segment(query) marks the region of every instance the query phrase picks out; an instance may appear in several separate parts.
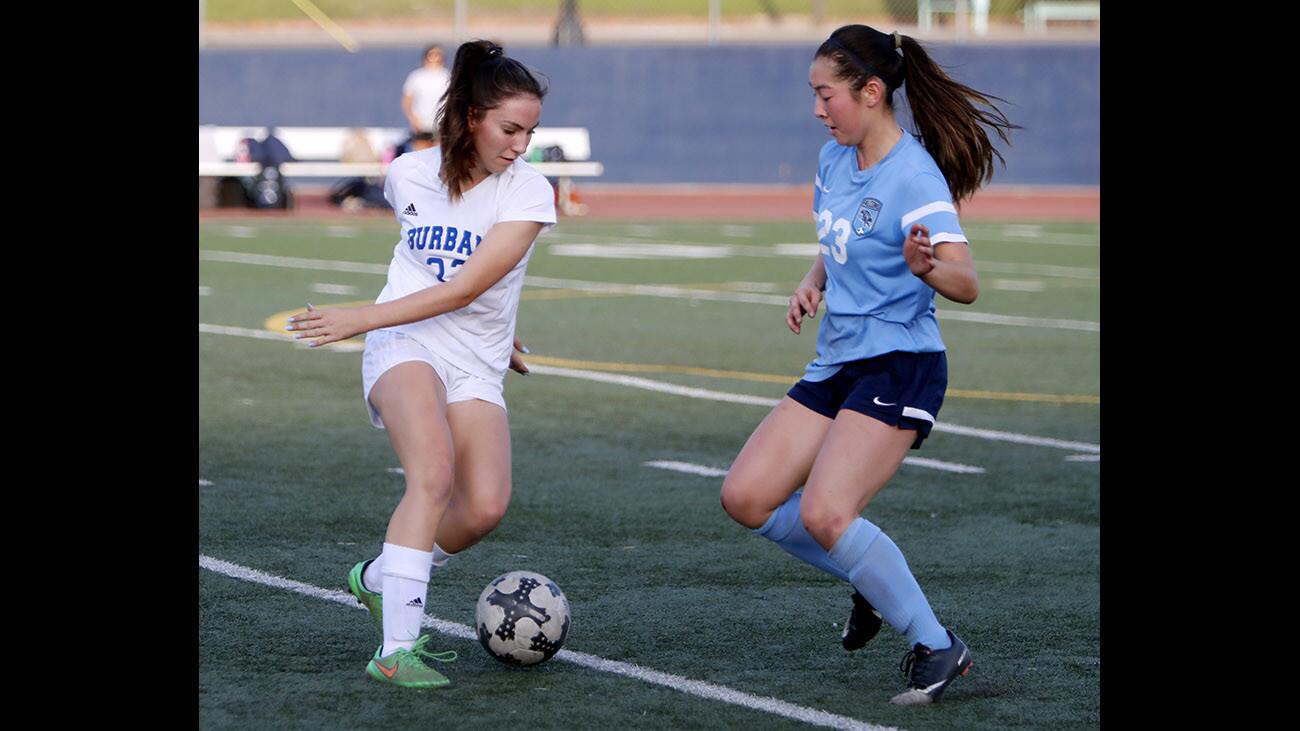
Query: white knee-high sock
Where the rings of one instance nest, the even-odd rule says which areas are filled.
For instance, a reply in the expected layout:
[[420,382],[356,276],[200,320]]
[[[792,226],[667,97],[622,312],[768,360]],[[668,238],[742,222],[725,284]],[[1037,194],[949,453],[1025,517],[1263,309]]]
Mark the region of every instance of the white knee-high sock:
[[[383,578],[382,570],[383,564],[383,551],[368,564],[363,571],[362,582],[364,588],[373,592],[382,592]],[[436,570],[445,564],[459,553],[448,553],[435,543],[432,552],[432,569]]]
[[400,648],[411,649],[418,638],[423,616],[428,583],[432,567],[433,553],[385,542],[382,556],[383,616],[384,645],[380,655],[386,657]]
[[432,566],[435,571],[443,566],[452,558],[459,554],[457,553],[448,553],[441,548],[436,542],[433,547],[432,556]]
[[366,566],[363,572],[362,579],[363,588],[373,592],[382,592],[383,574],[382,576],[383,554],[381,548],[381,553],[368,564]]

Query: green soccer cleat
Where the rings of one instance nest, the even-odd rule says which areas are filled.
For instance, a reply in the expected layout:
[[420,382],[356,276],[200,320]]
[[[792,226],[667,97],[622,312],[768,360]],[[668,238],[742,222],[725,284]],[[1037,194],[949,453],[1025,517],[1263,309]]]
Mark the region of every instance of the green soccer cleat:
[[422,635],[411,650],[400,649],[385,657],[380,657],[383,647],[382,643],[365,669],[367,674],[378,681],[403,687],[418,688],[431,688],[442,687],[450,684],[450,680],[427,665],[424,660],[428,659],[446,663],[456,660],[457,653],[453,651],[435,653],[424,650],[431,635]]
[[382,594],[369,591],[365,586],[362,579],[365,569],[374,559],[358,562],[348,574],[347,580],[350,593],[356,598],[358,603],[367,608],[381,642],[383,638],[382,601]]

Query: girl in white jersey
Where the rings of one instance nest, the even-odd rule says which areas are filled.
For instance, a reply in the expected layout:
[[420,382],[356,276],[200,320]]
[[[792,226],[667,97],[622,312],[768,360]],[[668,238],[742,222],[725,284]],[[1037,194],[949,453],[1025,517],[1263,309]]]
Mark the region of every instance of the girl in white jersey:
[[[985,95],[951,80],[914,39],[853,24],[836,30],[818,49],[809,71],[816,115],[834,138],[821,149],[813,207],[822,251],[791,297],[785,323],[798,335],[804,317],[814,317],[824,297],[828,309],[819,330],[816,355],[802,379],[755,430],[730,469],[722,487],[722,505],[732,518],[795,556],[854,586],[853,609],[841,640],[846,650],[857,650],[877,632],[884,620],[906,637],[911,649],[903,662],[909,686],[890,702],[910,705],[936,702],[952,679],[970,670],[971,656],[963,642],[939,623],[896,544],[861,513],[897,470],[909,448],[919,448],[935,421],[947,382],[946,358],[934,313],[934,293],[967,305],[978,296],[978,278],[954,206],[991,177],[995,150],[982,126],[993,128],[1005,141],[1012,125]],[[894,117],[893,92],[904,85],[921,141],[901,130]]]
[[511,493],[510,433],[502,390],[506,368],[529,372],[514,351],[524,349],[513,334],[525,268],[537,236],[556,221],[553,189],[546,179],[522,159],[539,119],[546,88],[539,78],[493,43],[474,40],[459,47],[439,112],[440,146],[399,156],[389,168],[384,192],[402,228],[385,286],[373,306],[314,309],[291,317],[289,328],[314,347],[366,333],[362,386],[373,425],[386,429],[405,475],[406,490],[389,522],[381,555],[354,565],[348,576],[349,589],[368,610],[383,641],[365,669],[376,680],[406,687],[441,687],[450,682],[425,661],[454,659],[454,654],[427,651],[428,635],[419,635],[431,571],[491,532],[504,515]]

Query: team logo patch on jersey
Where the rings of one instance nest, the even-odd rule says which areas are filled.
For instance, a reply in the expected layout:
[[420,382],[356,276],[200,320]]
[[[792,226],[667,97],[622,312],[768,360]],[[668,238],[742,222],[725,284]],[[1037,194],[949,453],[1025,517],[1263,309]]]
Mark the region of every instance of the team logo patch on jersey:
[[878,200],[873,198],[865,198],[862,202],[853,220],[853,227],[855,232],[861,237],[871,231],[880,213],[883,204]]

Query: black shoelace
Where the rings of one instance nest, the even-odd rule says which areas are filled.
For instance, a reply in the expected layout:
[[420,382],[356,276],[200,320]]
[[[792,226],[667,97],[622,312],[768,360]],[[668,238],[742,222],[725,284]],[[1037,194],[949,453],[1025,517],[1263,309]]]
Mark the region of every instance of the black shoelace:
[[[905,677],[911,679],[913,669],[918,658],[918,650],[914,648],[905,654],[900,664],[900,670]],[[923,650],[920,652],[926,655],[932,654]]]

